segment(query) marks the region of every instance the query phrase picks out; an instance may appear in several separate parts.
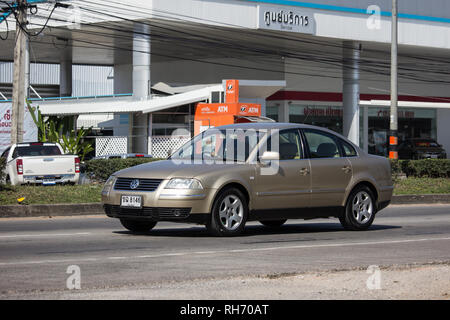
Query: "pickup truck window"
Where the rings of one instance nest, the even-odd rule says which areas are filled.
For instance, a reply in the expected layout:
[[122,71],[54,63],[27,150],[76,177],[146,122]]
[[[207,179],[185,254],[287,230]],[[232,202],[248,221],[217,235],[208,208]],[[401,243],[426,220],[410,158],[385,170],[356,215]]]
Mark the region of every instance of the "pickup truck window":
[[56,146],[33,145],[32,145],[28,146],[20,146],[16,147],[13,153],[13,158],[15,158],[25,156],[46,156],[61,155],[61,153],[58,147]]

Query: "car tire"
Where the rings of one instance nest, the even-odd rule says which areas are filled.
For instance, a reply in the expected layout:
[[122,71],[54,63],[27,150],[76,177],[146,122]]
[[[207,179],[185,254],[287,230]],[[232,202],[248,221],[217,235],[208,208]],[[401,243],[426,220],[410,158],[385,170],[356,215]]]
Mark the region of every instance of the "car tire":
[[372,224],[374,220],[376,212],[376,205],[375,198],[371,190],[366,186],[358,186],[351,192],[347,200],[344,210],[343,215],[339,219],[343,227],[347,230],[360,231],[367,230]]
[[263,221],[259,221],[261,224],[267,227],[275,228],[280,227],[288,220],[284,219],[282,220],[275,220]]
[[120,219],[121,224],[128,230],[132,232],[147,232],[154,228],[157,223],[158,222],[152,221],[141,221],[129,219]]
[[248,215],[248,206],[246,198],[240,190],[235,188],[229,188],[222,191],[216,198],[213,204],[210,221],[206,225],[207,229],[212,235],[219,236],[237,236],[243,232]]

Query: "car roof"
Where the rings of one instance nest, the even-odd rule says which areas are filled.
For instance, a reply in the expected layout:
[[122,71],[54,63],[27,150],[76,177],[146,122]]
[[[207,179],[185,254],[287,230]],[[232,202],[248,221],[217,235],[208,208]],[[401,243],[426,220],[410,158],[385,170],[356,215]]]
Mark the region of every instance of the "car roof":
[[295,128],[306,129],[312,129],[324,131],[331,134],[336,136],[350,143],[354,146],[359,147],[353,143],[347,138],[340,134],[324,127],[315,126],[311,125],[294,123],[270,122],[261,122],[257,123],[245,123],[233,124],[216,127],[214,129],[240,129],[245,130],[252,129],[256,130],[265,129],[279,129],[279,130]]

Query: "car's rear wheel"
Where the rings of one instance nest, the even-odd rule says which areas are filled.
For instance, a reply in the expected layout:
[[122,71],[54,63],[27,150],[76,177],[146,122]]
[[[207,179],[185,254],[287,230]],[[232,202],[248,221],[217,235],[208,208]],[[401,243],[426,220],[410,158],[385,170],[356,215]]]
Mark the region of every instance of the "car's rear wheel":
[[364,186],[358,186],[351,192],[347,201],[344,213],[339,219],[343,227],[348,230],[367,230],[372,224],[375,217],[376,209],[375,199],[372,192],[368,187]]
[[259,221],[261,224],[265,226],[274,228],[282,226],[287,220],[285,219],[281,220],[277,220],[263,221]]
[[211,218],[206,227],[213,235],[220,236],[235,236],[241,234],[245,226],[248,215],[248,205],[245,197],[240,190],[232,187],[221,192],[215,200],[213,206],[211,214]]
[[130,231],[135,232],[147,232],[151,230],[158,223],[154,221],[141,221],[129,219],[120,219],[120,221],[123,226]]

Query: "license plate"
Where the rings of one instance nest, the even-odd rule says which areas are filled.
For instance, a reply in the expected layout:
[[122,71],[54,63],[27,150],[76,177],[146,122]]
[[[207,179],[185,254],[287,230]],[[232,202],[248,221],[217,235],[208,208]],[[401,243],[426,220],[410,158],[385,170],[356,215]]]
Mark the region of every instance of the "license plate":
[[122,207],[141,208],[142,206],[142,197],[140,196],[127,196],[123,195],[125,196],[121,196],[121,205]]
[[438,155],[431,155],[431,158],[438,158]]
[[54,179],[43,179],[42,181],[43,185],[55,185],[56,183]]

